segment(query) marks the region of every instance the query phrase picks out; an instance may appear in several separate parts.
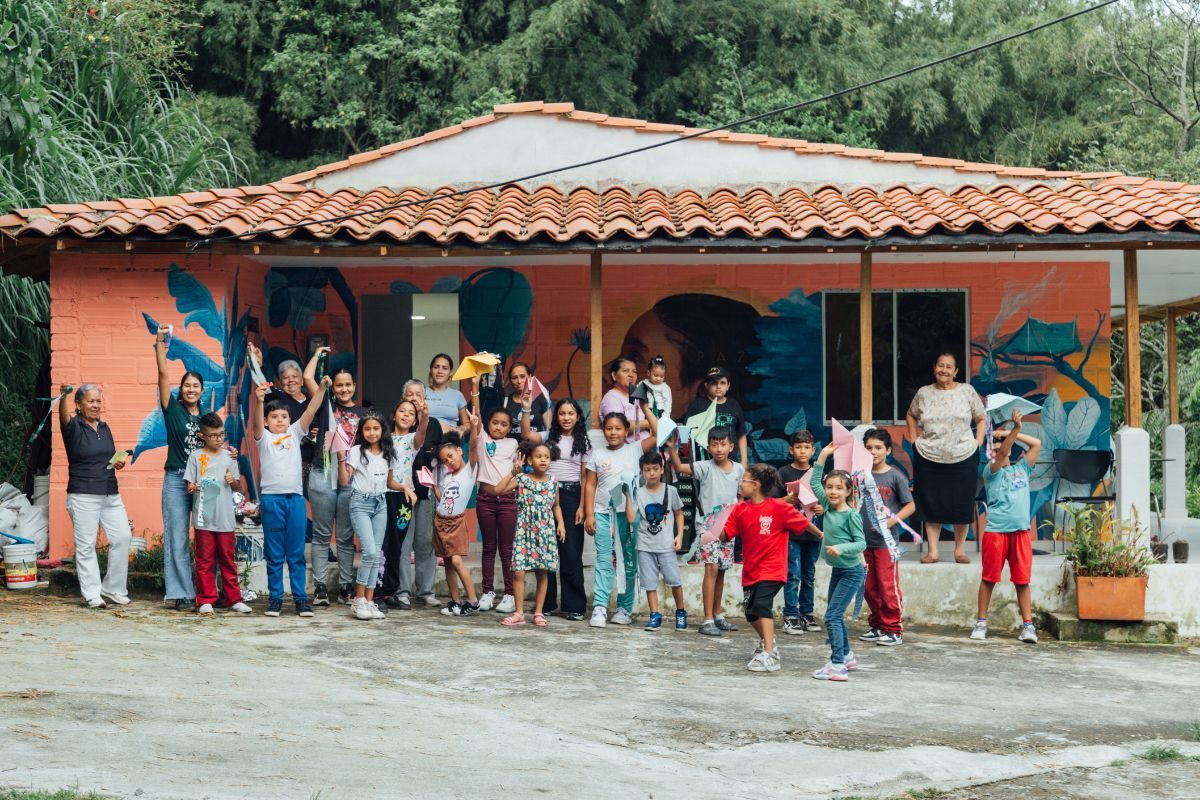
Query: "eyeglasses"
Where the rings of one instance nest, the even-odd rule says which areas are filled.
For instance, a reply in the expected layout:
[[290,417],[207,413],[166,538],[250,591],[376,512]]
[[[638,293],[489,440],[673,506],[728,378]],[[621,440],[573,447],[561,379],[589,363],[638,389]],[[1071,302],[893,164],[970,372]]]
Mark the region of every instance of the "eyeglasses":
[[218,432],[210,433],[203,433],[201,434],[203,438],[213,440],[222,440],[226,438],[226,433],[222,431]]

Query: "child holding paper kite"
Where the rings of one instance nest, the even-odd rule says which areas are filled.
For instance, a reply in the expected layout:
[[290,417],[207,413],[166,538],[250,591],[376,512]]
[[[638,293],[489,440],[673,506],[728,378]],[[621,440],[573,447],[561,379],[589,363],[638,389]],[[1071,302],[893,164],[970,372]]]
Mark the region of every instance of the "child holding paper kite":
[[[697,531],[711,532],[715,520],[724,507],[737,502],[741,480],[745,470],[741,464],[730,460],[734,436],[728,428],[719,427],[710,429],[707,435],[708,450],[713,460],[685,464],[680,460],[676,443],[670,443],[670,453],[673,467],[678,474],[694,477],[698,486],[696,495],[697,513],[705,515],[696,525]],[[705,569],[703,588],[704,621],[698,632],[707,636],[721,636],[723,632],[735,631],[736,627],[726,619],[721,604],[724,588],[725,571],[734,564],[733,543],[719,541],[714,535],[707,537],[701,534],[700,557]]]
[[900,471],[888,465],[887,460],[892,450],[892,440],[887,430],[876,428],[865,432],[863,443],[872,457],[872,476],[882,502],[891,517],[886,520],[874,520],[874,515],[868,513],[866,501],[860,504],[867,544],[864,556],[866,561],[865,598],[870,610],[869,622],[870,630],[860,636],[861,640],[884,646],[902,645],[902,598],[899,579],[899,563],[893,559],[891,551],[877,525],[896,527],[915,512],[915,505],[905,477]]
[[659,609],[657,590],[660,578],[671,591],[675,605],[675,630],[687,630],[687,617],[677,554],[682,545],[684,520],[682,503],[675,487],[663,483],[663,464],[658,452],[649,452],[642,455],[639,461],[642,479],[646,485],[635,488],[630,502],[626,502],[626,519],[636,540],[640,583],[645,593],[650,614],[645,629],[651,632],[661,628],[663,616]]
[[[1022,628],[1017,640],[1027,643],[1037,644],[1037,632],[1032,620],[1030,587],[1032,548],[1030,533],[1031,512],[1029,479],[1040,452],[1041,440],[1021,432],[1021,411],[1015,408],[1012,413],[1012,427],[1006,432],[997,430],[994,434],[1001,442],[985,475],[988,515],[981,545],[983,566],[978,596],[978,616],[970,637],[974,640],[986,640],[988,624],[987,615],[994,586],[1001,580],[1004,564],[1008,562],[1010,578],[1015,587]],[[1018,443],[1026,449],[1021,453]]]
[[[816,564],[820,556],[820,538],[811,532],[790,535],[788,550],[788,577],[784,589],[783,630],[785,634],[799,635],[807,631],[821,631],[814,617],[814,587]],[[801,510],[810,521],[820,509],[809,486],[814,450],[813,436],[806,428],[791,434],[789,452],[793,461],[778,470],[778,476],[785,492],[784,499]]]
[[790,536],[811,530],[821,535],[801,512],[785,501],[774,497],[779,487],[778,474],[772,466],[755,463],[741,477],[740,493],[746,501],[734,505],[719,535],[721,542],[742,536],[744,558],[742,577],[746,618],[759,635],[760,641],[747,666],[750,671],[773,672],[780,670],[781,662],[774,634],[773,603],[787,578],[787,555]]
[[593,627],[605,627],[608,621],[607,604],[615,583],[618,593],[618,608],[611,621],[619,625],[631,625],[637,570],[636,547],[625,516],[626,497],[622,485],[637,475],[641,454],[653,452],[657,444],[657,419],[647,407],[641,411],[650,422],[650,436],[631,443],[627,439],[632,430],[630,422],[624,413],[617,411],[604,414],[601,428],[607,446],[592,451],[585,469],[584,504],[585,512],[585,532],[595,537],[596,553],[593,580],[593,611],[589,624]]
[[838,446],[832,443],[822,450],[811,476],[811,486],[823,509],[822,525],[825,562],[832,568],[829,583],[825,622],[831,649],[830,661],[812,674],[815,679],[843,682],[848,680],[848,673],[859,665],[850,647],[849,638],[844,617],[849,606],[863,588],[866,569],[862,562],[862,553],[866,547],[862,516],[850,503],[853,492],[853,479],[849,473],[836,469],[825,475],[824,466]]
[[199,615],[211,615],[217,599],[216,572],[218,566],[227,603],[231,609],[239,613],[251,613],[252,609],[243,602],[238,582],[238,573],[234,555],[236,522],[233,504],[232,489],[241,483],[236,460],[224,446],[226,433],[223,422],[219,415],[209,412],[198,420],[203,446],[189,455],[184,471],[184,478],[188,492],[194,496],[193,516],[196,578],[195,583]]

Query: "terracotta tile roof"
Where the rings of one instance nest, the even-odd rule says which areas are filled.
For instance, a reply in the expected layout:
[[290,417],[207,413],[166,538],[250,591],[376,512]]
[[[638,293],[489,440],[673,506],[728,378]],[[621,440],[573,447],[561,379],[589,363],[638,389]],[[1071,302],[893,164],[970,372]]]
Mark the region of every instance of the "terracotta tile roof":
[[[12,237],[207,237],[233,235],[362,212],[364,216],[306,227],[297,237],[312,240],[337,239],[362,242],[466,243],[545,242],[674,239],[700,235],[753,239],[771,236],[789,239],[903,236],[917,238],[933,234],[1020,232],[1030,234],[1181,230],[1200,233],[1200,186],[1107,176],[1091,182],[1077,178],[1019,187],[1004,185],[983,189],[969,185],[953,190],[896,186],[889,189],[823,187],[816,191],[720,188],[704,195],[689,189],[668,194],[652,188],[635,193],[618,186],[598,191],[582,188],[567,193],[549,184],[530,191],[513,185],[391,210],[386,207],[453,191],[453,186],[431,191],[419,188],[327,191],[286,183],[157,198],[107,201],[19,210],[0,216],[0,230]],[[288,239],[292,231],[258,235],[259,242]]]

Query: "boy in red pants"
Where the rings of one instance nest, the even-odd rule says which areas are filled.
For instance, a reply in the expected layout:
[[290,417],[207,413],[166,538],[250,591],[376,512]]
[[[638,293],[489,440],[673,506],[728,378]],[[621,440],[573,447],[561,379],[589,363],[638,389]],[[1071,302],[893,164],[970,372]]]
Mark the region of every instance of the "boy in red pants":
[[[881,531],[873,526],[866,510],[867,502],[862,502],[861,509],[868,547],[863,554],[868,566],[864,592],[870,610],[869,621],[870,630],[860,636],[861,640],[884,646],[902,645],[902,597],[899,580],[899,565],[892,558]],[[875,428],[864,434],[864,446],[873,457],[872,474],[883,503],[896,519],[904,520],[915,512],[915,505],[905,476],[886,462],[892,451],[892,441],[889,433],[883,429]],[[880,523],[893,527],[897,520],[887,520]]]
[[191,453],[184,471],[184,478],[188,490],[193,496],[193,514],[195,558],[195,580],[199,615],[211,615],[217,599],[215,567],[219,566],[222,584],[230,609],[240,613],[251,613],[252,609],[243,602],[238,582],[238,575],[235,559],[235,517],[231,489],[239,484],[240,478],[236,461],[226,448],[224,423],[216,413],[208,413],[201,417],[199,424],[203,447]]

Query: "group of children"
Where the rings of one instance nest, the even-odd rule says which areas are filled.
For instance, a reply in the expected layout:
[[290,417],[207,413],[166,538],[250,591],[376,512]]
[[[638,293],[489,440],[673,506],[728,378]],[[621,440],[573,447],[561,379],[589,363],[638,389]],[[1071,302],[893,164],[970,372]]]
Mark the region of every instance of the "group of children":
[[[600,420],[604,446],[590,447],[578,404],[568,399],[538,411],[531,388],[524,384],[506,402],[481,413],[477,378],[471,382],[471,402],[466,412],[468,448],[452,430],[436,448],[437,468],[427,476],[434,503],[433,543],[445,569],[450,598],[441,614],[467,617],[493,608],[503,613],[504,627],[547,626],[547,586],[571,527],[579,525],[596,540],[591,626],[631,625],[636,586],[643,587],[649,612],[645,630],[657,631],[664,622],[657,590],[661,581],[673,594],[675,630],[688,630],[678,554],[684,545],[684,510],[678,490],[666,481],[668,470],[695,481],[699,561],[704,565],[702,636],[737,630],[722,609],[725,573],[734,564],[734,541],[740,539],[745,617],[760,639],[747,667],[760,673],[781,669],[772,608],[783,591],[783,632],[789,636],[822,629],[813,616],[816,562],[822,557],[831,569],[824,623],[831,657],[812,677],[843,682],[857,666],[844,616],[852,604],[865,598],[870,610],[864,642],[888,647],[903,644],[902,599],[891,531],[916,511],[905,475],[887,463],[893,449],[890,434],[880,427],[866,431],[862,442],[872,457],[871,477],[887,518],[858,496],[869,483],[842,470],[825,468],[836,447],[830,443],[813,462],[814,440],[806,429],[790,437],[791,463],[781,468],[732,460],[735,446],[745,447],[740,408],[728,396],[729,374],[718,366],[709,371],[704,398],[689,407],[689,417],[711,406],[716,423],[703,439],[705,459],[681,460],[676,437],[658,449],[659,411],[669,415],[672,404],[661,357],[649,365],[648,393],[630,395],[637,424],[624,411],[608,411]],[[350,605],[356,620],[384,618],[375,598],[387,526],[416,504],[413,464],[428,422],[427,409],[405,399],[398,404],[390,424],[369,409],[360,418],[352,446],[337,453],[339,483],[350,488],[350,518],[362,552]],[[331,380],[323,379],[296,421],[284,404],[268,399],[269,383],[256,387],[251,430],[257,450],[269,593],[267,616],[281,614],[285,563],[297,614],[311,617],[304,557],[306,519],[300,445],[321,407]],[[990,512],[982,548],[984,562],[974,639],[985,639],[991,593],[1007,560],[1023,618],[1022,641],[1037,642],[1029,612],[1029,474],[1041,443],[1021,432],[1020,415],[1015,413],[985,477]],[[217,595],[213,567],[219,567],[227,603],[236,612],[249,613],[238,588],[233,543],[234,517],[228,495],[240,481],[236,461],[224,447],[224,424],[210,413],[199,420],[204,447],[191,454],[184,474],[194,505],[199,613],[211,614]],[[472,496],[484,542],[483,594],[477,595],[464,559],[474,535],[465,515]],[[568,522],[559,499],[564,486],[581,489],[579,507]],[[496,550],[502,559],[504,594],[499,603],[492,588]],[[535,575],[533,613],[526,619],[525,576]],[[610,620],[607,607],[615,588],[618,606]],[[614,382],[627,361],[620,358],[613,366]]]

